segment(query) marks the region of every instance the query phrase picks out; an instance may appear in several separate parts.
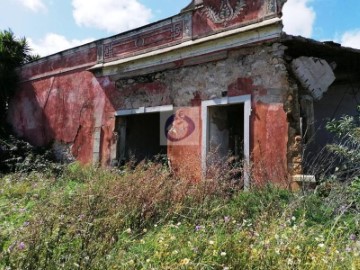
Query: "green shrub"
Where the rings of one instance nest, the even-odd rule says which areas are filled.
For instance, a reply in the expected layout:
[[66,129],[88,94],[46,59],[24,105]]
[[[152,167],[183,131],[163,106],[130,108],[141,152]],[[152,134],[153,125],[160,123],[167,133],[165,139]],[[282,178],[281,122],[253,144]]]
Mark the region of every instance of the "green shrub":
[[[337,160],[337,166],[333,172],[333,174],[336,178],[340,178],[342,180],[348,180],[352,178],[360,177],[360,166],[359,168],[360,160],[360,115],[354,116],[350,116],[346,115],[337,120],[333,119],[327,123],[326,127],[331,133],[335,135],[335,142],[327,146],[331,153],[333,153]],[[358,107],[358,111],[360,112],[360,107]]]
[[5,139],[0,139],[0,173],[20,172],[25,173],[37,171],[42,172],[55,173],[60,174],[63,168],[62,164],[56,163],[54,161],[55,159],[51,151],[44,148],[37,148],[31,145],[27,142],[23,140],[17,138],[13,136],[9,136]]

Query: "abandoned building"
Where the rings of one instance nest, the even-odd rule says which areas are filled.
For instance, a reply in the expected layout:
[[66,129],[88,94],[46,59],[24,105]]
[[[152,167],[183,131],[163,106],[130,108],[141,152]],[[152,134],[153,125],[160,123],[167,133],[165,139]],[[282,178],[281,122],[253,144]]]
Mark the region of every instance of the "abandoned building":
[[252,174],[244,177],[244,186],[249,186],[251,181],[258,182],[268,181],[281,182],[306,173],[303,167],[303,145],[312,141],[311,151],[315,151],[326,143],[328,136],[324,130],[326,118],[340,117],[343,113],[354,114],[359,100],[360,74],[360,50],[342,47],[338,44],[330,42],[321,42],[285,34],[282,29],[281,10],[286,0],[194,0],[175,16],[123,33],[51,55],[25,65],[20,69],[21,81],[20,88],[11,102],[8,119],[17,134],[36,146],[51,145],[62,155],[69,155],[84,163],[98,163],[104,166],[112,166],[133,158],[140,160],[162,154],[166,155],[173,169],[198,179],[205,176],[210,155],[221,159],[231,154],[251,165]]

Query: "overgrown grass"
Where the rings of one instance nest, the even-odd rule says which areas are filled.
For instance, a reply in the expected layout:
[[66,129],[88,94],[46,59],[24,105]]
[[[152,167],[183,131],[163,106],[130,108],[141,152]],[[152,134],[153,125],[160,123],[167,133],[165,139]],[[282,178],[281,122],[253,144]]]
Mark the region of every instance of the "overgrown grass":
[[0,268],[9,269],[356,269],[360,268],[359,210],[360,202],[360,181],[353,181],[350,185],[337,183],[321,187],[307,194],[296,194],[271,186],[267,186],[244,192],[234,182],[221,180],[196,183],[190,180],[176,178],[165,167],[152,163],[144,163],[134,168],[126,168],[121,171],[112,171],[73,164],[67,167],[61,176],[44,175],[40,173],[6,175],[0,179]]

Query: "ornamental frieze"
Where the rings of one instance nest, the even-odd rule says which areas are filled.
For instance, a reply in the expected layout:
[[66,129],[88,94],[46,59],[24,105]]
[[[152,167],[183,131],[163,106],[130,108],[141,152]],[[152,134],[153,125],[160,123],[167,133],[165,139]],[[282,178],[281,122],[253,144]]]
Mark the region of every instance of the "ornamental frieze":
[[230,4],[229,0],[222,0],[221,3],[219,10],[211,6],[205,6],[203,11],[204,13],[213,23],[218,24],[222,24],[226,26],[228,22],[238,17],[243,10],[246,5],[246,1],[244,0],[238,0],[235,6],[234,7]]
[[191,14],[182,14],[182,15],[156,23],[148,27],[132,31],[126,34],[124,34],[107,39],[98,44],[98,62],[105,62],[120,58],[126,57],[151,50],[157,49],[170,44],[176,44],[191,39],[192,33]]

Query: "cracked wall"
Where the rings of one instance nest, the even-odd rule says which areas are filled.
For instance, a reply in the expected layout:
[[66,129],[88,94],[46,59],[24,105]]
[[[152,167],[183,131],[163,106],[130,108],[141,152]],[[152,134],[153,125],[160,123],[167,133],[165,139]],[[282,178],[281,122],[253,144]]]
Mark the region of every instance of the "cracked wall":
[[105,103],[105,96],[102,88],[99,83],[90,72],[82,71],[82,72],[66,74],[61,76],[55,76],[31,82],[27,82],[22,86],[22,90],[17,93],[10,108],[9,117],[17,134],[26,139],[33,144],[39,146],[48,145],[54,143],[59,144],[68,145],[72,154],[79,160],[85,163],[92,162],[92,150],[94,131],[96,127],[101,127]]

